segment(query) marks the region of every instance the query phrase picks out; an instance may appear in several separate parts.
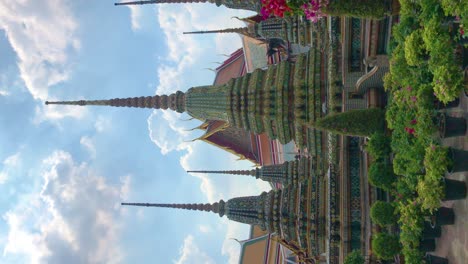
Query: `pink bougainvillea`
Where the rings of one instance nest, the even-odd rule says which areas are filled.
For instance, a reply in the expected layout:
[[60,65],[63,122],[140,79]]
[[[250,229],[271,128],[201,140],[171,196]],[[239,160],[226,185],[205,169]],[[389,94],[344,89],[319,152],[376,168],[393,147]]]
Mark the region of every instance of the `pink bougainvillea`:
[[[317,22],[320,18],[324,16],[321,11],[321,7],[328,4],[328,0],[312,0],[302,1],[280,0],[262,0],[261,16],[265,19],[273,16],[278,17],[283,17],[293,15],[295,14],[305,16],[309,21]],[[294,5],[298,2],[304,3],[298,7]]]

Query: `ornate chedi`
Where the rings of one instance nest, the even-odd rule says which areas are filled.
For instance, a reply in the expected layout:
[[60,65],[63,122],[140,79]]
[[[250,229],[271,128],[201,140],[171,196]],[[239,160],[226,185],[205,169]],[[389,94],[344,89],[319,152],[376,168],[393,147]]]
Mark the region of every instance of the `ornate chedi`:
[[[316,135],[310,128],[321,115],[321,91],[322,85],[320,77],[322,54],[317,48],[311,48],[309,52],[298,56],[295,63],[286,61],[272,66],[265,70],[258,69],[253,72],[239,78],[231,79],[227,84],[195,87],[191,88],[185,93],[178,91],[168,96],[167,95],[104,100],[91,100],[48,102],[45,104],[94,105],[102,105],[122,107],[133,107],[163,109],[171,109],[180,113],[186,112],[191,116],[200,120],[219,120],[227,122],[231,125],[257,134],[266,132],[269,138],[278,139],[283,145],[294,139],[298,147],[302,148],[307,147],[308,142],[313,144],[312,150],[319,145],[315,140],[310,140],[311,135]],[[309,152],[313,154],[313,152],[309,145]]]
[[268,182],[275,183],[280,183],[284,185],[292,184],[297,185],[301,181],[305,179],[309,175],[313,175],[316,173],[314,169],[315,165],[313,161],[309,158],[303,157],[299,159],[292,161],[287,161],[282,164],[273,165],[269,165],[254,169],[250,170],[232,170],[210,171],[205,170],[195,171],[186,171],[189,173],[206,173],[223,174],[240,175],[251,176]]
[[310,177],[309,179],[302,181],[297,184],[288,185],[282,189],[265,192],[257,196],[242,197],[230,199],[226,202],[221,199],[218,203],[208,204],[161,204],[139,203],[121,203],[124,205],[158,207],[162,207],[213,212],[222,216],[226,215],[228,219],[238,222],[258,226],[262,229],[271,233],[275,233],[286,243],[297,248],[302,255],[301,258],[308,263],[316,256],[324,252],[324,230],[325,226],[319,215],[318,182],[316,177]]
[[173,3],[213,3],[220,7],[222,5],[228,8],[235,9],[250,10],[256,12],[260,12],[261,6],[261,1],[257,0],[148,0],[146,1],[133,1],[127,2],[115,3],[115,5],[139,5],[150,4]]

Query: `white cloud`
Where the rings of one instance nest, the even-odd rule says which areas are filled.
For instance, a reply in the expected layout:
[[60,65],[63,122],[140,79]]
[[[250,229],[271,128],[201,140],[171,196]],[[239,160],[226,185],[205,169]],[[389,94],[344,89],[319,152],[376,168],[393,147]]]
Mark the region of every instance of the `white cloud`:
[[0,171],[0,184],[4,184],[10,177],[11,172],[14,170],[19,166],[21,161],[20,158],[20,152],[18,152],[6,158],[3,162],[3,166],[1,170]]
[[37,124],[47,120],[52,121],[56,121],[66,117],[70,117],[78,119],[82,119],[89,113],[88,108],[84,107],[79,107],[67,105],[47,105],[49,106],[39,105],[41,106],[36,106],[35,111],[35,116],[33,120],[33,123]]
[[10,93],[8,91],[4,90],[0,90],[0,96],[4,96],[4,97],[9,95]]
[[208,233],[212,232],[212,228],[210,226],[206,225],[199,225],[199,231],[203,233]]
[[95,175],[86,164],[75,164],[70,154],[62,151],[57,151],[43,161],[42,184],[41,189],[29,194],[27,199],[3,215],[8,227],[7,242],[2,255],[7,256],[11,254],[25,257],[28,263],[117,263],[122,260],[123,254],[118,241],[122,223],[116,220],[122,212],[118,203],[128,189],[129,177],[123,177],[120,186],[113,186],[107,183],[103,177]]
[[90,137],[86,136],[82,136],[80,140],[80,144],[89,151],[91,158],[93,158],[93,160],[96,156],[96,148],[93,141]]
[[213,259],[204,252],[200,250],[200,249],[196,243],[195,243],[193,235],[189,235],[184,239],[184,243],[180,250],[180,255],[178,259],[173,262],[175,264],[197,264],[201,263],[208,264],[213,264],[215,263]]
[[[71,56],[80,49],[80,40],[76,37],[78,25],[66,1],[54,0],[41,1],[27,0],[18,1],[2,0],[0,3],[0,29],[4,30],[9,41],[18,58],[18,66],[21,78],[34,99],[43,100],[47,99],[49,92],[49,88],[69,79],[72,65]],[[68,113],[67,109],[62,109],[61,112],[48,113],[53,118],[59,116],[75,116]]]
[[111,123],[110,119],[106,118],[105,117],[100,115],[101,116],[98,116],[96,121],[94,125],[95,128],[97,132],[102,132],[110,128],[111,124]]
[[130,9],[131,25],[133,31],[137,31],[137,30],[141,29],[141,24],[140,20],[142,19],[142,11],[140,6],[132,5],[128,5],[126,6]]

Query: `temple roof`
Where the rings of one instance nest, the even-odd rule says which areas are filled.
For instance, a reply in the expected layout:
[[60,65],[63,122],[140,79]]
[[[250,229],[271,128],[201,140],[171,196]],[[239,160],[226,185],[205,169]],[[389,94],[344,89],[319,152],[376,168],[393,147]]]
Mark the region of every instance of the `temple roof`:
[[216,68],[216,76],[214,82],[215,85],[226,84],[230,79],[238,77],[244,75],[246,70],[245,65],[244,53],[242,47],[231,54],[229,58],[223,62],[220,66]]
[[205,130],[205,133],[198,139],[213,145],[237,156],[241,159],[246,159],[254,163],[258,164],[259,162],[257,156],[252,148],[251,140],[251,133],[239,128],[229,126],[228,123],[222,121],[216,120],[208,120],[198,128]]

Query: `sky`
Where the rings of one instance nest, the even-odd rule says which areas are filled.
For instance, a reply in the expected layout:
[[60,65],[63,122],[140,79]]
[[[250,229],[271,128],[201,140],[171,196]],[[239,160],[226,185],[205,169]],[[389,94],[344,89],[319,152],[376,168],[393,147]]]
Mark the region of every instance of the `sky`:
[[231,10],[211,4],[182,4],[115,7],[113,1],[57,0],[0,0],[0,193],[0,263],[238,263],[239,245],[230,238],[244,239],[248,238],[249,226],[230,222],[212,213],[153,208],[121,207],[120,202],[204,203],[240,196],[255,195],[269,189],[268,184],[246,177],[219,175],[187,174],[185,170],[252,168],[252,164],[203,142],[192,140],[200,136],[201,131],[188,131],[201,123],[189,120],[188,115],[159,110],[101,107],[44,106],[44,100],[64,100],[122,98],[185,91],[192,86],[212,84],[215,74],[210,70],[226,59],[226,55],[241,47],[240,37],[236,35],[182,35],[183,31],[214,29],[243,25],[232,16],[247,17],[250,12]]

